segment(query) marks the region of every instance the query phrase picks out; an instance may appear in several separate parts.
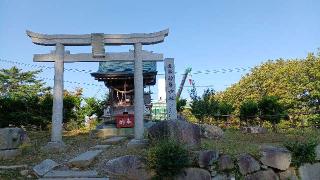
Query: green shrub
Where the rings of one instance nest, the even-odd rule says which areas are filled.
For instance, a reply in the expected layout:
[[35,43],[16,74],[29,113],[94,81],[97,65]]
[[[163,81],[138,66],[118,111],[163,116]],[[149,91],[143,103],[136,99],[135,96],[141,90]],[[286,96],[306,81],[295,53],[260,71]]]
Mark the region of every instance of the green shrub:
[[240,109],[240,120],[251,120],[256,118],[258,114],[258,106],[257,102],[256,102],[252,100],[249,100],[245,101],[241,104]]
[[279,98],[275,96],[264,96],[258,103],[258,107],[260,111],[260,118],[265,121],[269,121],[273,125],[273,129],[276,130],[276,129],[275,125],[280,122],[281,117],[285,115],[285,109],[283,105],[279,103]]
[[229,103],[224,101],[220,101],[222,102],[219,102],[218,109],[219,107],[219,113],[221,117],[222,115],[222,118],[225,122],[228,118],[229,117],[225,115],[228,115],[232,114],[235,109],[234,108],[232,105],[232,104]]
[[181,113],[184,109],[186,105],[187,101],[186,99],[176,99],[176,106],[177,112]]
[[149,168],[155,170],[156,174],[159,179],[172,177],[180,172],[181,169],[189,165],[190,161],[189,162],[188,154],[189,154],[186,148],[177,142],[172,140],[166,139],[157,143],[151,148],[148,151],[147,159],[147,163]]
[[292,153],[292,164],[297,167],[305,163],[311,163],[315,162],[316,155],[315,148],[317,145],[316,141],[312,140],[310,140],[306,142],[295,141],[293,142],[288,142],[283,145]]
[[309,116],[308,121],[309,125],[317,128],[320,128],[320,114],[316,114],[314,115],[310,115],[310,118]]

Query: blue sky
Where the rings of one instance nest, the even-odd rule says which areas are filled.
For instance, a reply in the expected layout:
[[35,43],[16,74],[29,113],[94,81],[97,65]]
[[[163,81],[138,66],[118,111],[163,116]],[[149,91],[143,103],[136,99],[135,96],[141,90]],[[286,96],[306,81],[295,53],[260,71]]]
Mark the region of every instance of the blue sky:
[[[175,57],[176,71],[182,73],[186,67],[192,67],[194,72],[201,70],[217,70],[223,68],[252,67],[269,59],[286,58],[304,58],[308,52],[315,52],[320,46],[320,1],[316,0],[235,0],[179,1],[167,0],[155,1],[145,0],[141,1],[99,0],[82,1],[76,0],[56,0],[52,1],[34,0],[23,1],[13,0],[0,0],[0,58],[7,60],[39,65],[54,66],[50,63],[32,63],[32,55],[38,53],[47,53],[54,48],[34,45],[24,32],[28,29],[33,31],[50,34],[82,34],[95,32],[110,33],[116,33],[153,32],[169,28],[170,32],[164,43],[150,46],[144,46],[144,49],[162,53],[167,57]],[[247,71],[240,72],[199,74],[192,76],[197,85],[213,85],[214,89],[221,90],[238,81]],[[84,83],[99,84],[89,74],[72,72],[65,72],[65,80]],[[107,89],[94,86],[81,85],[86,96],[92,96],[101,97]],[[75,63],[66,64],[66,68],[97,70],[98,63]],[[72,53],[85,52],[91,52],[90,47],[66,47]],[[123,47],[106,47],[106,51],[126,51],[133,47],[125,46]],[[53,70],[45,70],[40,77],[53,78]],[[14,64],[0,61],[0,68],[8,68]],[[65,83],[65,89],[72,89],[79,85]],[[158,71],[163,73],[163,63],[158,63]],[[184,98],[188,96],[188,87],[183,93]],[[31,67],[17,66],[26,70],[31,70]],[[181,76],[177,75],[177,86],[181,80]],[[47,79],[48,85],[52,85],[52,81]],[[203,88],[198,88],[198,92],[203,92]]]

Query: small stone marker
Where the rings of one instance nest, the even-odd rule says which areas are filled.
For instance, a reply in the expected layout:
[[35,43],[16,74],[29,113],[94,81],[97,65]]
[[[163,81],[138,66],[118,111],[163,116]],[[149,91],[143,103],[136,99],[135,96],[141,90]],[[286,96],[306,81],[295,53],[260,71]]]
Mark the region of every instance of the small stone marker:
[[67,170],[65,171],[51,171],[44,175],[46,176],[43,177],[50,178],[83,178],[98,177],[98,173],[95,171],[94,170],[90,171],[77,171]]
[[104,152],[101,150],[91,150],[93,151],[88,151],[79,155],[76,157],[72,159],[67,163],[72,166],[81,168],[89,166],[95,158],[96,157],[101,153]]
[[113,145],[118,144],[122,142],[126,139],[126,137],[122,137],[116,136],[117,137],[112,137],[103,141],[104,144],[112,144]]
[[21,150],[19,149],[10,149],[8,150],[0,150],[0,160],[2,159],[4,160],[9,159],[13,159],[17,156],[21,155]]
[[27,139],[26,133],[20,128],[0,128],[0,150],[18,149],[21,144]]
[[172,58],[166,58],[164,61],[165,67],[165,71],[166,89],[166,96],[167,114],[167,120],[177,120],[176,100],[176,92],[175,87],[176,89],[175,80],[175,72],[174,59]]
[[33,167],[34,172],[38,175],[41,176],[45,175],[47,173],[53,169],[54,168],[58,166],[59,164],[54,161],[50,159],[47,159],[43,161],[39,164]]
[[97,145],[95,146],[90,148],[90,149],[95,150],[105,150],[111,147],[111,145]]

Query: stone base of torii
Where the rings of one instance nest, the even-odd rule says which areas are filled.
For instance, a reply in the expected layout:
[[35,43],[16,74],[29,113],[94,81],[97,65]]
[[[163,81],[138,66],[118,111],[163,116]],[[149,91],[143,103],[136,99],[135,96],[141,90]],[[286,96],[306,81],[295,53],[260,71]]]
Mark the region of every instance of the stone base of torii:
[[[64,143],[62,139],[63,100],[64,78],[64,63],[73,62],[90,62],[113,61],[134,61],[134,118],[135,122],[134,129],[134,139],[128,143],[128,147],[140,147],[147,144],[147,140],[144,139],[144,129],[143,114],[144,110],[143,91],[143,61],[163,61],[163,55],[142,50],[142,46],[155,44],[163,42],[165,37],[168,36],[169,29],[161,31],[147,34],[145,33],[121,34],[110,34],[96,33],[80,35],[65,35],[67,34],[51,35],[41,34],[27,31],[27,35],[31,38],[34,44],[46,46],[55,46],[56,50],[48,54],[34,54],[34,62],[54,62],[54,74],[53,103],[52,125],[51,140],[43,149],[50,151],[63,151],[66,145]],[[167,113],[169,121],[177,119],[175,93],[175,82],[173,58],[167,58],[165,61],[166,85],[167,95]],[[134,52],[106,53],[104,47],[113,45],[134,45]],[[92,46],[92,53],[88,53],[70,54],[70,52],[65,50],[65,46]]]

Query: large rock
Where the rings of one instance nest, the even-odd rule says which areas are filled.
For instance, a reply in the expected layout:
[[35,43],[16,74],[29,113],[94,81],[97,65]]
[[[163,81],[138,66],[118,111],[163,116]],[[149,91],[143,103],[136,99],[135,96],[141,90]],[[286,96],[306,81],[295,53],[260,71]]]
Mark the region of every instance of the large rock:
[[224,134],[223,130],[219,127],[211,125],[206,124],[202,124],[201,127],[201,131],[202,131],[201,135],[205,138],[212,139],[221,139],[224,135]]
[[199,157],[198,162],[200,167],[202,168],[206,168],[212,165],[213,163],[214,162],[218,160],[219,156],[219,152],[215,150],[206,150],[204,151],[200,151],[199,153]]
[[246,175],[246,174],[254,172],[260,170],[260,166],[259,162],[254,159],[253,157],[248,154],[243,154],[238,157],[238,162],[239,170],[242,175]]
[[316,180],[320,179],[320,163],[311,164],[307,163],[308,164],[304,164],[304,165],[299,167],[299,173],[301,180]]
[[21,155],[21,150],[19,149],[10,149],[8,150],[0,150],[0,160],[4,160],[13,159],[20,155]]
[[68,164],[73,167],[83,168],[89,166],[99,154],[103,152],[102,150],[92,150],[81,154],[74,158],[69,161]]
[[41,176],[45,175],[47,173],[59,165],[59,164],[54,161],[50,159],[47,159],[43,161],[39,164],[33,167],[33,171],[37,174],[35,175]]
[[152,173],[151,173],[146,170],[146,166],[140,157],[132,155],[125,155],[127,156],[123,156],[107,161],[104,170],[108,173],[114,176],[117,176],[128,179],[137,180],[151,179],[152,177]]
[[316,155],[316,160],[320,161],[320,144],[318,145],[317,145],[315,149]]
[[166,120],[168,121],[163,121],[159,122],[152,126],[148,129],[148,134],[151,141],[155,141],[165,139],[163,138],[168,138],[173,139],[186,145],[190,147],[196,147],[200,146],[201,140],[200,134],[200,130],[199,126],[196,125],[185,121],[179,120]]
[[209,171],[203,169],[197,168],[185,168],[173,179],[178,180],[211,180],[211,176],[209,172]]
[[218,166],[220,171],[230,170],[234,168],[234,163],[231,157],[232,156],[226,155],[224,155],[220,157],[218,161]]
[[218,174],[211,179],[212,180],[231,180],[231,178],[227,178],[229,177],[225,174]]
[[290,168],[285,171],[282,171],[278,173],[279,175],[280,180],[298,180],[298,177],[296,175],[295,170],[294,168]]
[[275,172],[271,169],[266,169],[268,170],[259,171],[252,174],[246,176],[245,179],[246,180],[279,180],[279,178]]
[[0,150],[14,149],[18,148],[21,144],[27,140],[28,138],[25,131],[20,128],[1,128],[0,131]]
[[276,169],[283,170],[283,171],[289,168],[291,161],[291,152],[284,148],[279,148],[270,146],[268,147],[264,147],[261,152],[262,156],[261,156],[260,160],[263,164]]

